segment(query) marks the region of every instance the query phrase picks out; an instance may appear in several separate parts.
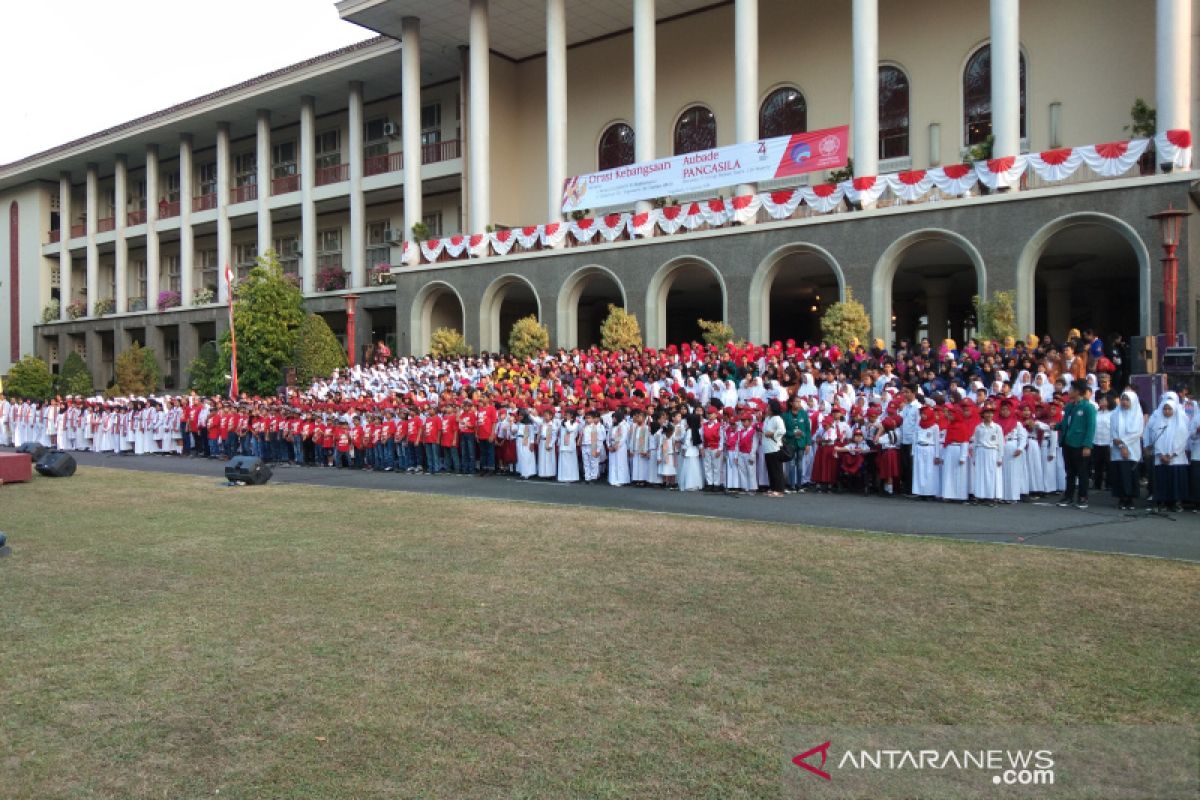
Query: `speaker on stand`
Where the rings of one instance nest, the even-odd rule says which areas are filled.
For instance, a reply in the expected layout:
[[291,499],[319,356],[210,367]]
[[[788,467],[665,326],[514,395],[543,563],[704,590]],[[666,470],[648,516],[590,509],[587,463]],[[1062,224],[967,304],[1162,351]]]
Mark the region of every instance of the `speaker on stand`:
[[273,474],[272,469],[259,458],[250,456],[235,456],[225,466],[225,476],[229,484],[262,485],[268,482]]

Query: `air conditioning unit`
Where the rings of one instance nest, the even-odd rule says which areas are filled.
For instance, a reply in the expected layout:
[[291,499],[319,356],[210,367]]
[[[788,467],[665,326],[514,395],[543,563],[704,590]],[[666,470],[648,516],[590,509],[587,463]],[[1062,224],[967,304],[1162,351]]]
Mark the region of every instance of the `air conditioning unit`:
[[394,138],[400,135],[400,130],[396,123],[389,121],[385,121],[383,124],[383,132],[385,136]]
[[384,240],[391,244],[400,244],[404,239],[402,230],[389,228],[384,230]]

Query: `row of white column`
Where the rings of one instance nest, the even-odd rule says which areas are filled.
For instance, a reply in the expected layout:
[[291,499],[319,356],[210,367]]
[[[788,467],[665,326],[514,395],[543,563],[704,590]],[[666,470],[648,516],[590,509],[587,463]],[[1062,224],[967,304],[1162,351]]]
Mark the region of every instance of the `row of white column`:
[[[350,214],[349,259],[350,286],[365,287],[366,210],[363,189],[363,88],[361,82],[351,82],[348,93],[349,210]],[[317,222],[315,199],[315,99],[307,95],[301,99],[300,132],[301,279],[304,292],[316,290]],[[406,70],[403,113],[405,229],[411,232],[412,224],[422,219],[419,69]],[[180,137],[179,156],[180,295],[183,307],[193,305],[195,235],[193,225],[194,164],[192,135],[186,134]],[[227,123],[218,123],[216,134],[216,229],[220,303],[228,298],[223,272],[232,259],[230,130]],[[147,310],[157,310],[160,275],[160,236],[156,224],[159,220],[159,149],[154,144],[145,148],[146,212],[145,230]],[[258,110],[256,119],[257,245],[260,256],[273,247],[273,228],[269,203],[271,195],[271,116],[268,110]],[[115,313],[127,312],[128,248],[127,224],[128,168],[126,155],[115,157],[114,180],[114,227]],[[98,230],[99,182],[98,164],[87,165],[85,247],[86,281],[83,294],[90,315],[100,300]],[[72,218],[72,179],[69,172],[62,172],[59,184],[60,228],[59,272],[62,319],[67,319],[67,306],[74,298],[70,225]]]

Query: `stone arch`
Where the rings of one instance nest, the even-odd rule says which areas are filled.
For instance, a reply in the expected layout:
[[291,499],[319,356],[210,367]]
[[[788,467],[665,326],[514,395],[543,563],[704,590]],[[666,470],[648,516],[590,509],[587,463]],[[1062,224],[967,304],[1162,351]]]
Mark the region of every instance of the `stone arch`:
[[809,265],[822,266],[831,272],[836,282],[836,296],[817,299],[817,293],[813,297],[816,303],[833,302],[844,298],[845,280],[843,269],[830,252],[816,245],[801,242],[782,246],[773,251],[760,263],[751,279],[749,294],[749,324],[748,337],[752,342],[763,343],[772,341],[772,290],[777,279],[790,261],[800,261],[795,265],[807,272],[811,272]]
[[[728,293],[725,281],[717,267],[707,260],[697,256],[685,255],[669,260],[660,267],[651,279],[647,291],[644,336],[649,347],[663,347],[670,343],[669,334],[677,328],[688,328],[689,332],[694,328],[694,319],[689,327],[686,317],[688,312],[674,313],[670,301],[673,288],[678,290],[677,301],[690,306],[699,313],[714,316],[719,309],[720,320],[728,320]],[[703,299],[698,284],[703,280],[707,291],[718,287],[721,296],[714,300],[710,295]],[[698,338],[697,334],[688,336],[685,341]]]
[[[562,348],[589,347],[593,342],[581,341],[592,337],[581,333],[581,326],[585,325],[590,333],[602,321],[607,312],[607,302],[629,309],[628,297],[625,287],[617,275],[608,268],[598,265],[589,265],[577,269],[564,280],[557,297],[557,345]],[[615,287],[615,292],[611,290],[597,296],[604,301],[601,309],[591,308],[581,314],[580,307],[590,284],[594,284],[597,279]],[[599,313],[599,320],[592,318]]]
[[[1038,266],[1052,241],[1056,236],[1077,227],[1099,226],[1120,236],[1130,246],[1137,261],[1139,298],[1137,306],[1138,314],[1139,334],[1148,335],[1153,332],[1152,315],[1152,261],[1149,249],[1135,229],[1122,219],[1098,212],[1079,212],[1065,215],[1051,221],[1038,230],[1023,248],[1017,265],[1016,308],[1019,331],[1023,336],[1035,331],[1037,300],[1036,282]],[[1065,331],[1044,331],[1059,339]]]
[[497,277],[485,290],[480,306],[480,350],[484,352],[499,352],[506,347],[509,332],[515,320],[532,313],[542,320],[542,310],[540,298],[534,286],[526,277],[511,273]]
[[412,302],[410,313],[411,348],[414,355],[423,355],[429,352],[430,339],[433,331],[440,327],[454,327],[465,335],[466,306],[457,289],[443,281],[431,281],[423,286],[417,293]]
[[915,247],[932,243],[948,244],[957,247],[974,269],[975,293],[986,300],[987,294],[987,275],[985,263],[979,251],[968,239],[957,233],[945,229],[929,228],[910,232],[893,242],[884,252],[878,261],[873,273],[871,292],[871,305],[872,335],[890,344],[893,338],[893,291],[895,278],[904,261],[906,255]]

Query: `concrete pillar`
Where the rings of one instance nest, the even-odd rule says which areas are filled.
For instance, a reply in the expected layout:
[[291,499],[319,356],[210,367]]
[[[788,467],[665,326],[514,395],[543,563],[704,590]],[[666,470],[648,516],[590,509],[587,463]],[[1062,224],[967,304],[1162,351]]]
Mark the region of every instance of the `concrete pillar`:
[[997,158],[1020,155],[1020,55],[1019,0],[990,0],[992,92],[992,131],[995,138],[992,156]]
[[115,313],[123,313],[127,310],[128,290],[128,245],[126,237],[127,218],[128,176],[127,158],[122,154],[118,154],[115,159],[114,182],[115,186],[114,199],[115,248],[114,267],[115,272],[114,307]]
[[98,211],[98,166],[94,163],[89,163],[86,168],[86,277],[85,294],[87,306],[87,316],[94,315],[95,304],[99,297],[99,254],[96,242]]
[[951,278],[947,277],[934,277],[924,279],[923,284],[926,296],[927,324],[927,334],[933,347],[936,348],[947,336],[949,308],[949,294]]
[[190,134],[183,134],[180,138],[179,179],[180,211],[180,252],[179,261],[181,306],[187,308],[193,306],[193,273],[195,249],[194,234],[191,224],[191,216],[194,172],[193,167],[192,139]]
[[[402,32],[402,97],[402,113],[401,117],[403,164],[403,240],[415,243],[412,227],[423,220],[423,202],[421,144],[420,22],[417,17],[406,17],[401,20]],[[468,122],[468,132],[473,126],[473,121]]]
[[567,42],[565,12],[565,0],[546,0],[546,74],[547,108],[547,221],[560,219],[563,185],[567,175],[567,128],[568,124],[567,89]]
[[1071,296],[1073,280],[1073,271],[1070,267],[1056,270],[1039,269],[1039,277],[1044,281],[1046,288],[1047,330],[1039,333],[1048,334],[1056,341],[1061,341],[1072,326],[1071,313]]
[[273,236],[271,212],[269,206],[269,200],[271,192],[271,140],[270,111],[260,108],[257,113],[256,126],[256,184],[257,206],[257,251],[259,255],[265,255],[267,251],[273,248]]
[[1192,0],[1157,0],[1156,27],[1156,91],[1157,133],[1175,129],[1191,130],[1192,76],[1191,72],[1192,54]]
[[186,386],[191,382],[187,371],[198,354],[200,344],[198,333],[194,324],[181,321],[178,325],[179,359],[181,376],[181,382]]
[[349,84],[348,141],[349,154],[350,254],[350,287],[360,288],[366,285],[365,251],[366,230],[365,207],[362,184],[363,178],[363,83],[354,81]]
[[[656,92],[656,27],[655,0],[634,0],[633,19],[634,69],[634,112],[635,162],[654,161],[656,129],[655,116]],[[649,211],[651,205],[649,201],[641,201],[636,205],[639,212]]]
[[871,176],[878,174],[879,133],[878,8],[878,0],[853,0],[852,14],[853,150],[854,169],[856,175]]
[[164,386],[166,378],[170,375],[166,358],[163,331],[159,326],[149,321],[146,317],[147,321],[144,330],[144,346],[153,351]]
[[101,338],[99,332],[93,327],[84,333],[85,352],[86,354],[85,361],[95,384],[98,388],[103,389],[109,385],[108,376],[103,364]]
[[60,173],[59,186],[60,244],[59,262],[60,270],[60,319],[67,320],[67,306],[73,299],[74,292],[72,271],[73,267],[70,245],[73,210],[71,200],[72,185],[70,172],[64,171]]
[[217,243],[218,283],[217,299],[223,304],[228,302],[229,289],[224,277],[225,267],[231,262],[232,250],[230,219],[228,209],[230,198],[230,128],[228,122],[218,122],[216,135],[217,195]]
[[[470,0],[469,27],[470,114],[468,127],[471,173],[468,231],[483,231],[491,222],[490,191],[490,48],[488,0]],[[412,154],[405,154],[406,164]]]
[[301,211],[301,250],[300,265],[302,291],[309,294],[315,291],[316,266],[317,220],[313,191],[315,184],[315,98],[307,95],[301,98],[300,129]]
[[159,216],[158,196],[159,188],[159,173],[158,150],[156,145],[147,145],[146,150],[146,293],[146,308],[150,311],[158,311],[158,295],[160,291],[160,241],[156,226]]

